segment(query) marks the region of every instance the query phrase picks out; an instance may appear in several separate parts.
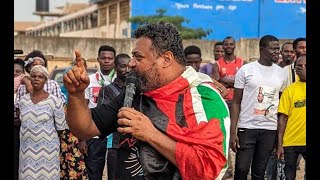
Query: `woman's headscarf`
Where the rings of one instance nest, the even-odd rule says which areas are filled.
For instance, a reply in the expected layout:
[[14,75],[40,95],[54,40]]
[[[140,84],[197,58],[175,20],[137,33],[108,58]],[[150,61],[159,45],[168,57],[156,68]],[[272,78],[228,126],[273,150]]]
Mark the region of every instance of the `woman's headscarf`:
[[46,78],[47,80],[49,77],[49,75],[48,70],[43,66],[41,65],[38,65],[34,66],[31,70],[30,75],[32,75],[32,73],[39,72],[43,74]]
[[39,60],[43,62],[45,65],[45,61],[40,57],[32,57],[34,58],[29,58],[25,63],[25,67],[32,63],[34,60]]

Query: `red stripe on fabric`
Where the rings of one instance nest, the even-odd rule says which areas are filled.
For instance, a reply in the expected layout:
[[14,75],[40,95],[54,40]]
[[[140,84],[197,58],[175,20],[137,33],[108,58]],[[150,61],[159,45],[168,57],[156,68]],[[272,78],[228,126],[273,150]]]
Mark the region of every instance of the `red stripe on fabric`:
[[193,107],[192,98],[190,89],[188,89],[184,95],[183,108],[185,118],[188,125],[188,127],[192,127],[198,124],[197,123],[197,122]]
[[144,95],[149,96],[147,97],[158,98],[165,98],[166,100],[167,96],[169,96],[173,94],[180,94],[185,89],[189,87],[189,83],[187,79],[186,79],[181,76],[175,80],[167,85],[164,86],[155,90],[144,93]]
[[226,157],[224,156],[222,143],[223,141],[223,135],[220,126],[219,120],[213,119],[207,123],[208,122],[202,122],[195,126],[187,128],[181,128],[176,124],[172,124],[168,125],[167,132],[170,137],[177,141],[175,152],[175,156],[178,168],[182,178],[186,180],[191,179],[215,179],[223,168],[226,162]]
[[175,108],[176,110],[176,103],[178,100],[178,96],[177,94],[175,95],[168,96],[169,102],[168,100],[158,99],[154,98],[155,102],[156,102],[156,106],[167,116],[168,116],[169,121],[168,124],[169,127],[170,122],[175,123],[176,123]]

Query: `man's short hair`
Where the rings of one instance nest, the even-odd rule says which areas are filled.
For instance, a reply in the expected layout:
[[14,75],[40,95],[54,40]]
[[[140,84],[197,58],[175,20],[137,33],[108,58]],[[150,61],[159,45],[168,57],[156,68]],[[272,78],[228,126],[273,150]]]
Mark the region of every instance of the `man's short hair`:
[[114,57],[116,54],[116,52],[114,48],[110,46],[106,45],[102,45],[101,47],[100,45],[98,52],[98,57],[100,54],[100,52],[105,51],[109,51],[114,53]]
[[224,44],[220,41],[219,41],[214,44],[214,48],[219,45],[223,45]]
[[282,45],[281,50],[283,50],[283,47],[286,45],[293,45],[293,43],[291,42],[286,42]]
[[227,39],[232,39],[235,43],[235,39],[231,36],[227,36],[227,38],[226,36],[222,42],[223,45],[225,41]]
[[179,64],[185,65],[186,61],[184,56],[183,49],[182,39],[178,31],[178,30],[173,24],[161,21],[160,21],[156,23],[152,23],[140,26],[134,33],[134,37],[136,38],[145,37],[149,38],[152,42],[151,50],[152,50],[159,56],[163,54],[167,51],[171,51],[172,52],[175,59]]
[[266,35],[262,37],[259,42],[259,47],[264,47],[268,46],[270,41],[279,41],[278,38],[274,37],[276,36],[268,35]]
[[118,54],[115,58],[115,66],[119,65],[120,63],[120,59],[124,58],[128,58],[131,59],[129,55],[124,53],[120,53],[122,54]]
[[293,41],[293,49],[296,49],[297,47],[298,42],[302,41],[306,41],[306,38],[300,37],[298,38]]
[[194,45],[193,45],[186,47],[184,50],[185,57],[187,57],[187,55],[194,54],[198,54],[201,58],[201,51],[199,47]]

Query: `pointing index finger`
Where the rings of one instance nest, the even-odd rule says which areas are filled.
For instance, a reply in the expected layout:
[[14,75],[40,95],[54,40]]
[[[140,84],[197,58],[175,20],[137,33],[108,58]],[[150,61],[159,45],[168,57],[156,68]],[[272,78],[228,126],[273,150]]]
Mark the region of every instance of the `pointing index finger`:
[[76,60],[75,58],[76,62],[77,67],[84,67],[84,63],[79,50],[77,48],[75,51]]

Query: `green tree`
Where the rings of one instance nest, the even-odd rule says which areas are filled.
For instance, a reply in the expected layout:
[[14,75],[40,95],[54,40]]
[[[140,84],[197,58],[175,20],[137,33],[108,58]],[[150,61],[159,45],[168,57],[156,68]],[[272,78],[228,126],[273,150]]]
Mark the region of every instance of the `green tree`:
[[174,24],[178,29],[182,38],[185,39],[200,39],[209,35],[212,31],[211,29],[204,30],[203,28],[195,28],[197,29],[188,28],[183,26],[182,23],[188,23],[191,21],[181,16],[167,16],[165,15],[166,11],[166,9],[157,9],[156,11],[157,15],[143,16],[138,16],[130,17],[128,21],[135,24],[140,25],[147,23],[162,21],[168,22]]

